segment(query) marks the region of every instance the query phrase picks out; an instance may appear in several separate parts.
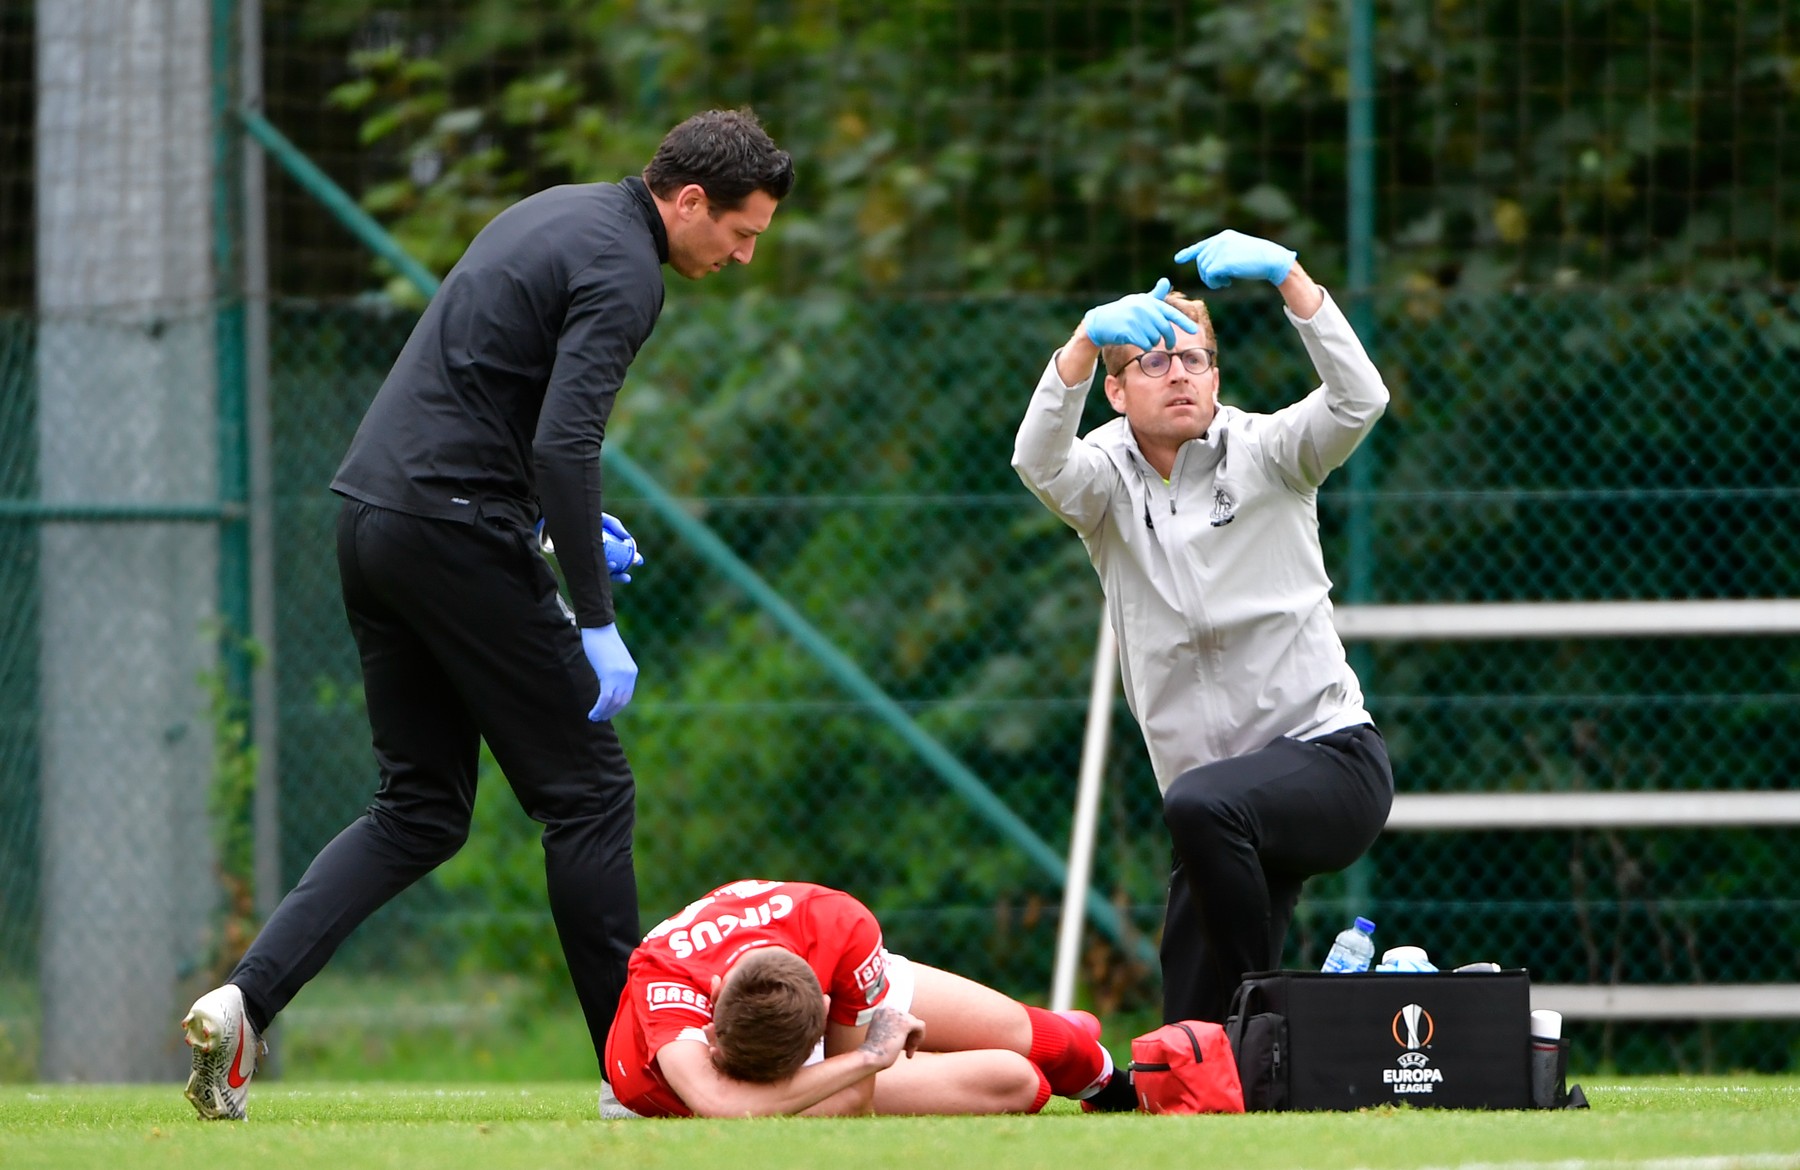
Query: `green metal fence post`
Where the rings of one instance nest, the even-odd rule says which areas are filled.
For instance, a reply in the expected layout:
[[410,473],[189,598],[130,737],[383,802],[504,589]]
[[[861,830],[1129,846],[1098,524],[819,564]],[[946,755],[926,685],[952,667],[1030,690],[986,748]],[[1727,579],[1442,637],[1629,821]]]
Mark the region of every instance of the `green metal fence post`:
[[[258,916],[267,919],[285,892],[281,875],[279,701],[276,668],[274,480],[270,378],[269,268],[264,157],[260,150],[244,148],[239,142],[240,230],[244,344],[245,430],[250,633],[258,652],[251,670],[250,738],[256,749],[252,820],[254,906]],[[263,99],[261,0],[238,0],[239,102],[246,108],[260,108]]]
[[[1347,270],[1348,318],[1367,349],[1375,351],[1375,316],[1372,298],[1374,270],[1374,0],[1348,0],[1347,191]],[[1345,596],[1350,604],[1368,604],[1374,597],[1374,558],[1371,507],[1373,484],[1373,453],[1364,446],[1345,467],[1350,498],[1347,519],[1348,568]],[[1372,896],[1373,864],[1365,857],[1351,866],[1345,880],[1346,913],[1366,913]],[[1374,686],[1372,656],[1366,644],[1351,647],[1349,657],[1367,696]]]
[[[1348,317],[1366,347],[1375,350],[1375,318],[1372,299],[1374,265],[1373,0],[1349,0],[1347,139],[1347,271]],[[1370,493],[1373,481],[1371,455],[1366,449],[1352,457],[1347,468],[1351,495],[1348,517],[1349,559],[1346,598],[1352,603],[1366,603],[1373,598],[1373,550]]]
[[245,403],[244,314],[238,279],[236,149],[232,95],[234,70],[233,0],[213,0],[211,11],[211,79],[214,146],[212,203],[216,365],[217,491],[223,512],[219,532],[219,609],[224,639],[221,652],[233,697],[249,696],[249,661],[242,645],[250,630],[248,533],[245,512],[247,498]]

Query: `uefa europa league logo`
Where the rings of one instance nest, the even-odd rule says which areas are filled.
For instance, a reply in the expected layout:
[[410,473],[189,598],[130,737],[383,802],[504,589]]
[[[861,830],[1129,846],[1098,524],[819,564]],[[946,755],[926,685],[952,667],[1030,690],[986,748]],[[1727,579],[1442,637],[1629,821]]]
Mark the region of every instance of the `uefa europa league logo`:
[[1404,1006],[1393,1018],[1392,1031],[1394,1038],[1400,1046],[1410,1051],[1429,1046],[1434,1032],[1434,1023],[1430,1013],[1419,1004],[1412,1003]]

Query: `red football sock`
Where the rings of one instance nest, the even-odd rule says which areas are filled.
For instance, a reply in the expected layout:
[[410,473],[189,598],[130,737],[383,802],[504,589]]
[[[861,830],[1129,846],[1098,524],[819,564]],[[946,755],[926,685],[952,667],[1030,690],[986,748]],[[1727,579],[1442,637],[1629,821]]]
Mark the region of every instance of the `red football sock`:
[[1033,1065],[1034,1070],[1038,1075],[1039,1087],[1029,1112],[1035,1114],[1041,1111],[1052,1095],[1052,1088],[1043,1071],[1040,1067]]
[[1041,1069],[1053,1092],[1059,1096],[1076,1097],[1094,1090],[1109,1070],[1110,1058],[1105,1049],[1074,1023],[1052,1012],[1024,1005],[1033,1032],[1028,1058]]

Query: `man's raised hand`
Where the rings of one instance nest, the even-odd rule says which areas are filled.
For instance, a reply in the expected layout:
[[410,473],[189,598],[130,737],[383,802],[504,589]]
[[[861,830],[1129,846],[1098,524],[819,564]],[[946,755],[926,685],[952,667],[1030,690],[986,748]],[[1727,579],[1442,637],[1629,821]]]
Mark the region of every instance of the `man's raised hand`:
[[1200,278],[1210,288],[1217,289],[1229,286],[1234,278],[1263,279],[1278,285],[1286,278],[1296,259],[1296,253],[1271,241],[1227,229],[1181,250],[1173,257],[1177,263],[1195,262]]
[[1194,321],[1164,301],[1171,288],[1169,280],[1164,278],[1148,293],[1131,294],[1116,301],[1090,309],[1083,320],[1081,330],[1097,346],[1128,344],[1144,349],[1154,348],[1160,341],[1172,350],[1176,343],[1178,328],[1193,334],[1199,328]]

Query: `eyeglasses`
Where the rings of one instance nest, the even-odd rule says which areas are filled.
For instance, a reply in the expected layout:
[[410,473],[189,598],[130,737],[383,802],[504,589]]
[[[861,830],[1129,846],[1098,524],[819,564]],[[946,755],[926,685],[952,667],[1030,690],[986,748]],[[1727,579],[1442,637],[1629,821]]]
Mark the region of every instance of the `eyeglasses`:
[[1213,368],[1216,352],[1208,348],[1190,348],[1172,353],[1163,349],[1147,350],[1128,361],[1126,367],[1136,361],[1145,374],[1153,378],[1164,378],[1171,372],[1174,358],[1179,358],[1188,374],[1201,375]]

